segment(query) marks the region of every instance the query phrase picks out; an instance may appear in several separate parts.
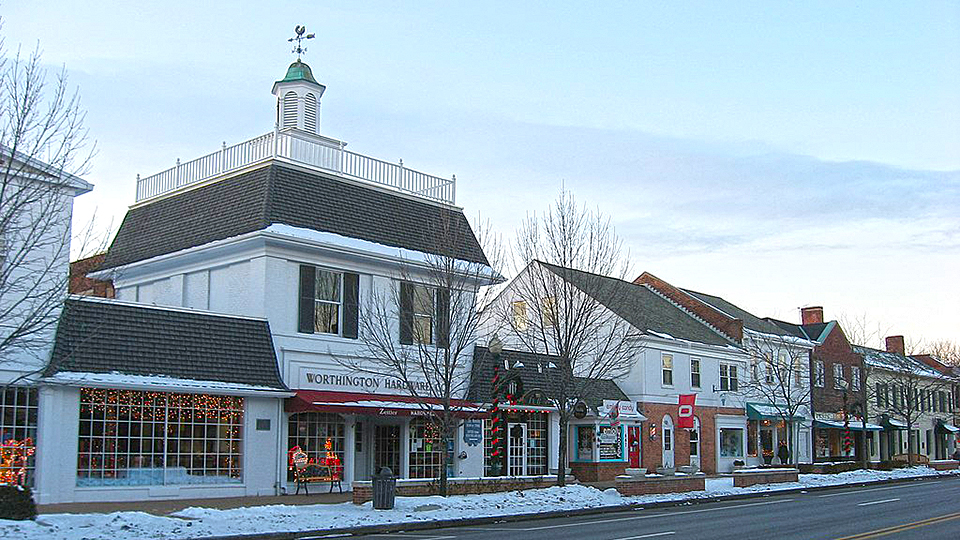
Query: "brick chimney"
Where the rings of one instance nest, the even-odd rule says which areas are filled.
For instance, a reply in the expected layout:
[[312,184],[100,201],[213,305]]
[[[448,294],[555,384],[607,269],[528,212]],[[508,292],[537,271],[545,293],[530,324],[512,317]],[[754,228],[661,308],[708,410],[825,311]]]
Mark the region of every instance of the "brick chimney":
[[898,336],[889,336],[885,338],[886,351],[892,353],[903,355],[905,355],[905,347],[904,336],[900,335]]
[[803,325],[824,323],[823,310],[823,306],[811,306],[801,308],[801,319]]

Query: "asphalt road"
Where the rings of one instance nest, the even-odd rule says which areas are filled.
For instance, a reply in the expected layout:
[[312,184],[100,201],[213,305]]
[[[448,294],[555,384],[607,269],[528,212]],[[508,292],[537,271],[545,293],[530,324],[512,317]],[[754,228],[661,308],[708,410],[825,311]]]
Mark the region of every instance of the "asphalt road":
[[865,540],[875,538],[960,540],[960,478],[943,478],[937,480],[789,494],[752,499],[664,508],[640,509],[587,516],[528,521],[364,536],[372,540],[576,540],[707,539],[716,540],[785,539]]

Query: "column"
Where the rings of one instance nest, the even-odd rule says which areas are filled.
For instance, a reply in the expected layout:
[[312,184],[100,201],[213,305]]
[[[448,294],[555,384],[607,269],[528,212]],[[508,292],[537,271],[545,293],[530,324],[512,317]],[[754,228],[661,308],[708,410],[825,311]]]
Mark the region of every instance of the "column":
[[355,435],[356,415],[344,415],[344,427],[345,431],[344,446],[343,472],[342,483],[344,487],[350,489],[354,480],[356,453]]

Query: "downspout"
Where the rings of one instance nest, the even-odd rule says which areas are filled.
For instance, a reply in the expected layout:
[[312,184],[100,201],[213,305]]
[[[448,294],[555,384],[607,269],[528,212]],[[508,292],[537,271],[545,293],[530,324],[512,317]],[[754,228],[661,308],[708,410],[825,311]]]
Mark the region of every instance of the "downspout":
[[284,398],[279,398],[277,402],[278,413],[277,417],[278,421],[276,429],[277,435],[276,448],[278,453],[275,488],[275,495],[285,495],[285,484],[284,471],[286,463],[286,453],[282,444],[283,408]]

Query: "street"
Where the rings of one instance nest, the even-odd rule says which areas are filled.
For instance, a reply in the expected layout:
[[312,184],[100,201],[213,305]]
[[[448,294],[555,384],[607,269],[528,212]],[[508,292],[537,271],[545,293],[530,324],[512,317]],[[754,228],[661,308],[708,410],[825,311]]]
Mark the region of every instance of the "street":
[[893,538],[960,539],[960,478],[943,479],[881,486],[818,491],[735,501],[654,509],[640,509],[597,515],[398,533],[371,535],[363,538],[386,540],[458,540],[495,538],[499,540],[639,540],[649,538],[717,539],[814,539],[859,540],[883,537]]

